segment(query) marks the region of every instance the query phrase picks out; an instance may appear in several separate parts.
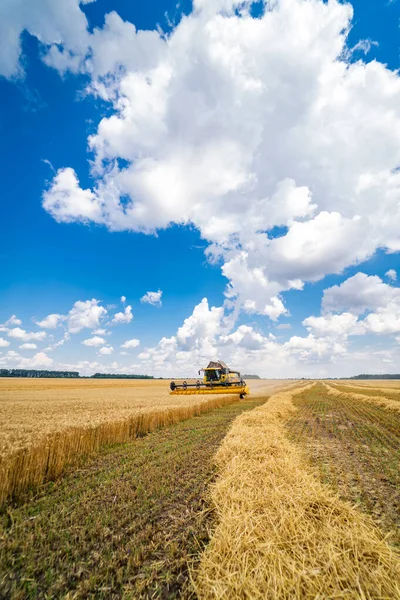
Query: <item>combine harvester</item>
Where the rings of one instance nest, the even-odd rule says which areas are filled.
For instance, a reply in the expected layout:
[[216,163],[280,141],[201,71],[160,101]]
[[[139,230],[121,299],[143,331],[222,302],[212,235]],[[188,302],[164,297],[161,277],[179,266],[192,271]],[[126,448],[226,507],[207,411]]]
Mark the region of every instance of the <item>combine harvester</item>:
[[202,381],[199,379],[179,382],[171,381],[170,386],[170,395],[218,394],[239,394],[241,400],[250,393],[249,388],[246,383],[242,378],[240,372],[231,370],[227,366],[224,362],[220,361],[215,362],[211,361],[206,368],[200,370],[199,375],[204,371],[204,376]]

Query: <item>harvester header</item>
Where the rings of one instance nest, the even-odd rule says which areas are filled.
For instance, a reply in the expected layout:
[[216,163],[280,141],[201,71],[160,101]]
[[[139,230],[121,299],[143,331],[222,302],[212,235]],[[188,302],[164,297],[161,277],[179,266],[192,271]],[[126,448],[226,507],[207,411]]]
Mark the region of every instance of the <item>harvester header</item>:
[[230,370],[223,361],[209,361],[209,365],[199,371],[199,375],[203,372],[204,374],[202,379],[185,380],[176,382],[171,380],[170,387],[170,394],[174,395],[207,394],[237,394],[242,398],[249,394],[250,390],[241,376],[240,371]]

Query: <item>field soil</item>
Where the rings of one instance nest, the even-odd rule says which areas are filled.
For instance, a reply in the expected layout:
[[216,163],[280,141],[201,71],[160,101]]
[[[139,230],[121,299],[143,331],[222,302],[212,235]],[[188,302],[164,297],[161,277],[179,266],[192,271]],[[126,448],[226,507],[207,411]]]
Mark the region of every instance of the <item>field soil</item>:
[[[393,410],[388,409],[368,401],[368,394],[377,395],[375,391],[358,387],[334,386],[337,390],[366,394],[366,400],[341,396],[328,395],[326,388],[320,383],[293,399],[297,410],[286,425],[291,440],[300,445],[309,461],[317,470],[323,482],[327,483],[337,491],[342,499],[348,500],[370,515],[383,531],[390,535],[389,541],[400,548],[400,414]],[[393,397],[389,390],[386,397]]]
[[[208,540],[209,511],[204,500],[208,486],[214,477],[213,456],[234,418],[266,401],[258,385],[258,398],[238,402],[154,432],[132,442],[103,449],[99,454],[56,482],[43,485],[35,496],[28,497],[22,506],[8,506],[0,516],[0,599],[47,598],[192,598],[193,594],[188,565],[196,566],[199,554]],[[100,383],[100,392],[104,391],[104,382]],[[52,381],[48,388],[54,392]]]

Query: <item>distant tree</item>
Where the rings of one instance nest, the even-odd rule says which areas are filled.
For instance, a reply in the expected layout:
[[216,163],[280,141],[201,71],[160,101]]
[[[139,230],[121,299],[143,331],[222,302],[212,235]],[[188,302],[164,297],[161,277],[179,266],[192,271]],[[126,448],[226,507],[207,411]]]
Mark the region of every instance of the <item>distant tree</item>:
[[153,376],[132,374],[114,374],[98,373],[93,374],[90,378],[103,379],[107,378],[108,379],[154,379],[154,377]]
[[79,378],[79,372],[69,371],[54,371],[31,369],[33,370],[23,369],[0,369],[0,377],[16,377],[39,378]]
[[400,374],[363,374],[355,376],[348,378],[351,379],[400,379]]

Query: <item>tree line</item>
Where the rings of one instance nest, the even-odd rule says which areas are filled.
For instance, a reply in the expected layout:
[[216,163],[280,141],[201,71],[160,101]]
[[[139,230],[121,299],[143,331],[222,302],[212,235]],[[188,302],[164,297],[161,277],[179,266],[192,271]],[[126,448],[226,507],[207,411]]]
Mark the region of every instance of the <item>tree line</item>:
[[400,374],[360,374],[362,375],[358,375],[348,378],[351,379],[400,379]]
[[34,370],[22,369],[0,369],[0,377],[18,377],[41,378],[80,378],[79,372],[71,371],[55,371],[32,369]]
[[73,371],[55,371],[32,369],[0,369],[0,377],[17,377],[40,378],[94,378],[99,379],[103,378],[112,379],[153,379],[153,376],[145,375],[117,374],[111,374],[95,373],[94,375],[85,377],[80,375],[79,372]]

